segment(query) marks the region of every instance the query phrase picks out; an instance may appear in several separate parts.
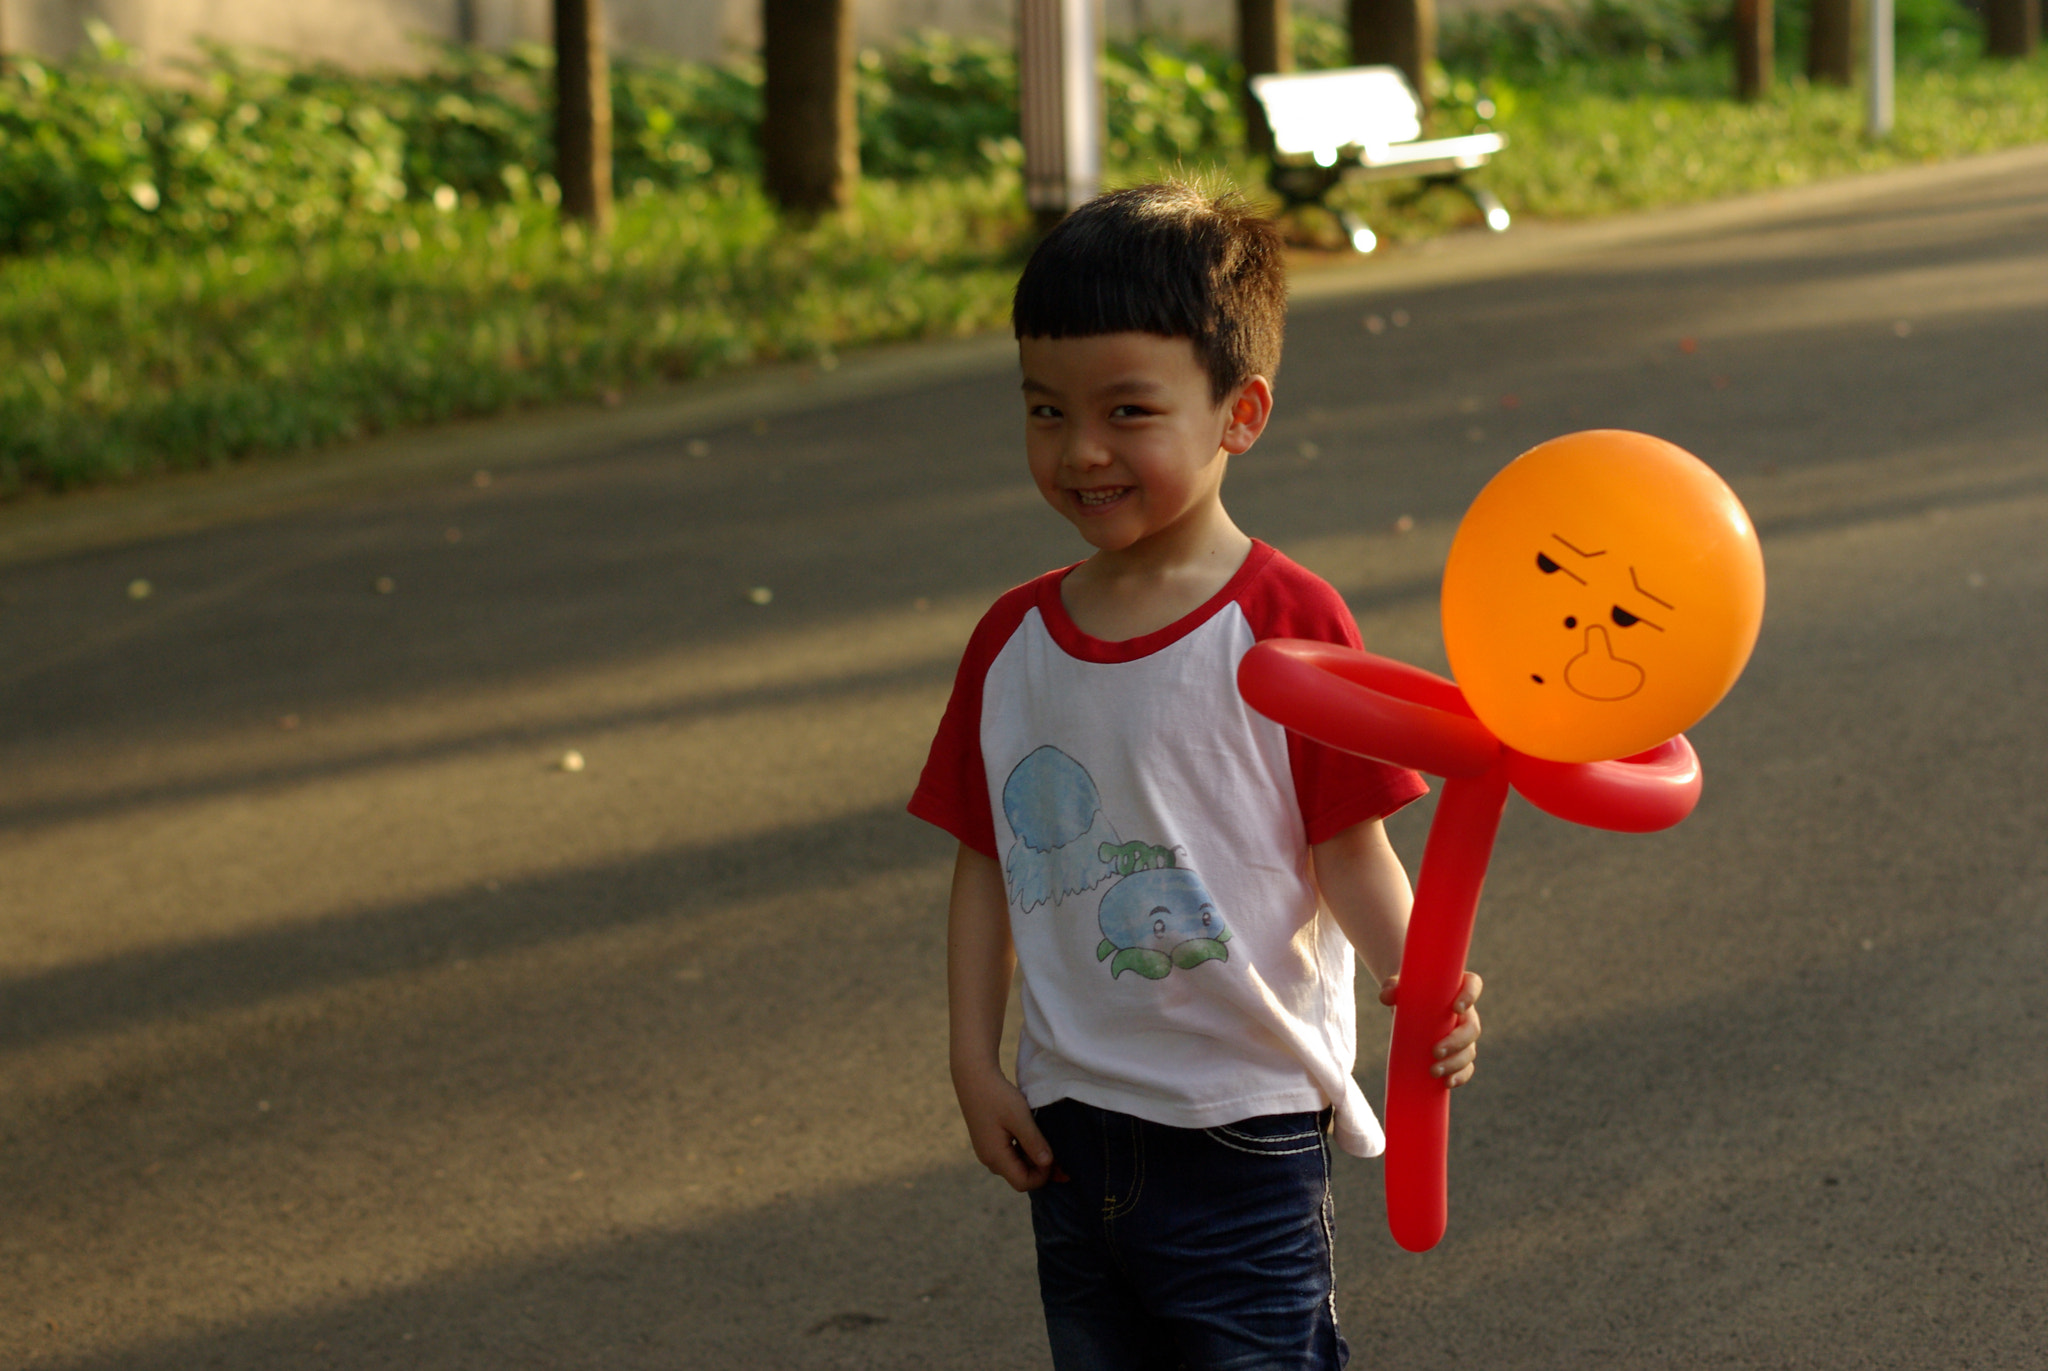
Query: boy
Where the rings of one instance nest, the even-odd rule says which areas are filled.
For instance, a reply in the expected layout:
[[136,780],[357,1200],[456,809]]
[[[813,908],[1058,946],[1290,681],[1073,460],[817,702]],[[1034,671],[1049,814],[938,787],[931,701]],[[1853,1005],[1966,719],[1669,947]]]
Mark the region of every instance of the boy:
[[[1234,689],[1236,663],[1257,638],[1289,636],[1359,644],[1356,626],[1335,590],[1234,526],[1219,497],[1228,458],[1252,447],[1270,417],[1286,302],[1279,235],[1234,199],[1167,184],[1104,195],[1069,216],[1033,252],[1015,296],[1030,470],[1042,494],[1096,550],[1087,560],[1007,592],[976,627],[910,810],[960,839],[950,904],[948,972],[953,1083],[977,1157],[1030,1199],[1049,1336],[1057,1368],[1341,1367],[1349,1354],[1336,1326],[1330,1248],[1329,1143],[1374,1156],[1383,1137],[1354,1081],[1353,949],[1393,1001],[1411,891],[1379,821],[1426,789],[1415,774],[1324,749],[1247,710]],[[1454,1087],[1472,1075],[1480,982],[1468,975],[1436,1072]],[[1014,1086],[997,1061],[1011,972],[1021,962],[1023,1021]]]

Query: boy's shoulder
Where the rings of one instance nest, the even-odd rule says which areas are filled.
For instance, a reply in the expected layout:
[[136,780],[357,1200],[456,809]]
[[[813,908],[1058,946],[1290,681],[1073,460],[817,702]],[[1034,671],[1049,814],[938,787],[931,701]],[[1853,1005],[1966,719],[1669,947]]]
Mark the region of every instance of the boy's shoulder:
[[992,655],[1016,630],[1031,610],[1045,602],[1048,594],[1056,599],[1059,581],[1074,568],[1071,564],[1049,570],[1004,592],[983,614],[970,637],[968,652],[971,656],[982,650]]
[[1358,631],[1346,601],[1329,582],[1265,543],[1255,541],[1253,557],[1265,553],[1265,560],[1238,590],[1235,599],[1257,638],[1298,637],[1359,645]]

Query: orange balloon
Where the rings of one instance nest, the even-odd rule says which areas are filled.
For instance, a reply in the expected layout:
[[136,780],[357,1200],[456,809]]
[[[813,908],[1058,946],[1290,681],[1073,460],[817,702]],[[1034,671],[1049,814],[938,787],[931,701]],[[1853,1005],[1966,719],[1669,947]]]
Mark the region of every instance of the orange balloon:
[[1753,526],[1733,492],[1710,468],[1680,447],[1646,434],[1598,429],[1567,435],[1534,447],[1504,468],[1482,489],[1459,526],[1446,564],[1442,598],[1443,635],[1453,675],[1478,719],[1508,746],[1533,757],[1562,762],[1591,762],[1635,755],[1678,735],[1710,711],[1734,683],[1754,647],[1764,603],[1763,562]]

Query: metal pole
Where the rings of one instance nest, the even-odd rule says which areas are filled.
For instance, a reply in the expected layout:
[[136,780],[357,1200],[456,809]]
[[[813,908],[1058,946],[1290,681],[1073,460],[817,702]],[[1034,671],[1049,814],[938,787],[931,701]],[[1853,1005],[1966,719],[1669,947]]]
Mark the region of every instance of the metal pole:
[[1889,135],[1893,126],[1894,111],[1893,90],[1894,62],[1894,0],[1868,0],[1869,36],[1868,44],[1869,64],[1867,131],[1871,139],[1883,139]]
[[1095,12],[1097,0],[1021,0],[1018,6],[1021,126],[1027,204],[1046,227],[1099,192],[1101,172],[1102,117],[1097,66],[1098,29]]

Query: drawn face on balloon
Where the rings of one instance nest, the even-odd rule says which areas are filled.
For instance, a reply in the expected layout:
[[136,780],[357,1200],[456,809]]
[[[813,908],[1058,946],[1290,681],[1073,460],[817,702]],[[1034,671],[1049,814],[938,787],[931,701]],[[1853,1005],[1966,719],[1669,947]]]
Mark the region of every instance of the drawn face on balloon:
[[1664,440],[1625,431],[1593,431],[1551,440],[1516,459],[1482,490],[1459,527],[1445,570],[1443,629],[1452,671],[1477,717],[1507,745],[1535,757],[1568,762],[1604,760],[1643,752],[1690,727],[1724,696],[1747,660],[1760,624],[1764,590],[1760,550],[1746,513],[1726,484],[1699,460]]

